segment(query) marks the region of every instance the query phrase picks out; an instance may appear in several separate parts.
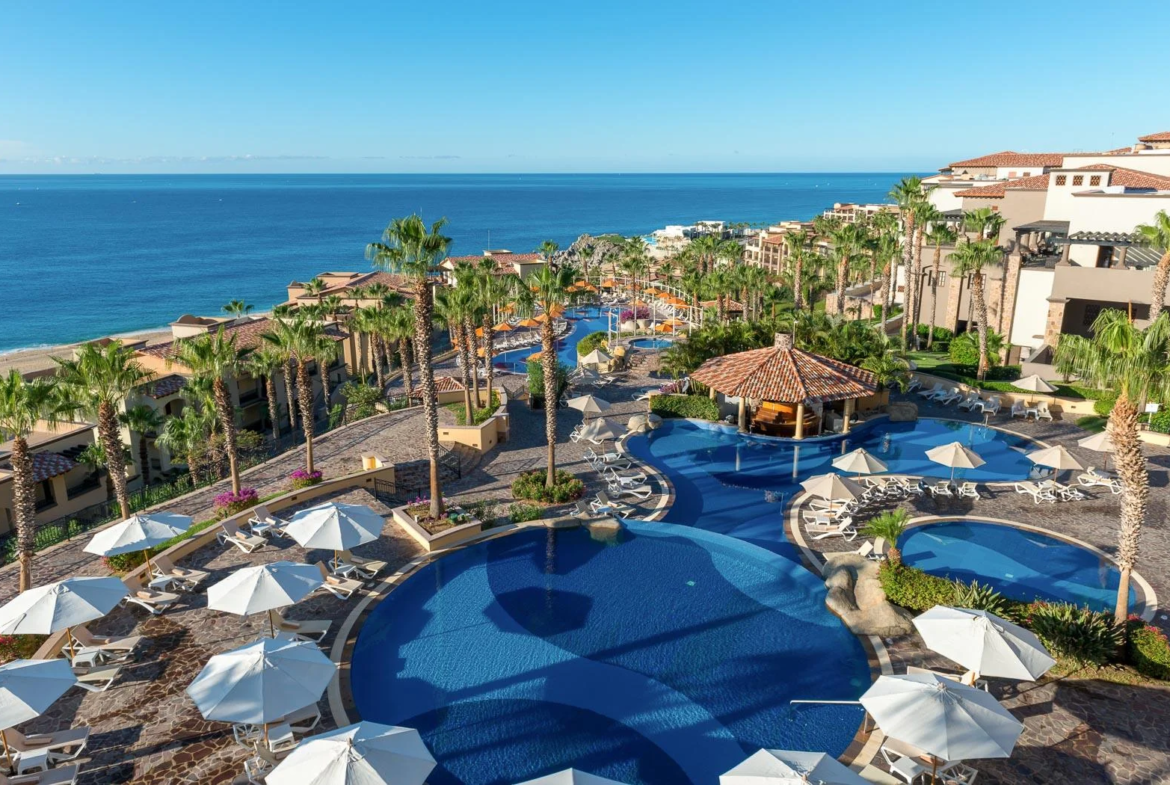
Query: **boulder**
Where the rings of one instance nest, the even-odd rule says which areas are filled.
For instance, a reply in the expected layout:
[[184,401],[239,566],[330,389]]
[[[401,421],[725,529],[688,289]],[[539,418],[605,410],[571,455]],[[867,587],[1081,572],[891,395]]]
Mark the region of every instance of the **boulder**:
[[826,604],[854,634],[893,637],[909,634],[913,631],[912,616],[909,612],[888,602],[880,584],[878,564],[854,553],[837,553],[828,555],[823,575],[827,590]]
[[634,415],[628,420],[627,427],[628,430],[633,433],[642,433],[650,428],[647,415]]
[[912,402],[899,401],[889,403],[887,409],[890,422],[915,422],[918,418],[918,408],[916,404]]
[[654,430],[662,426],[663,421],[662,417],[651,412],[647,417],[647,425],[650,430]]

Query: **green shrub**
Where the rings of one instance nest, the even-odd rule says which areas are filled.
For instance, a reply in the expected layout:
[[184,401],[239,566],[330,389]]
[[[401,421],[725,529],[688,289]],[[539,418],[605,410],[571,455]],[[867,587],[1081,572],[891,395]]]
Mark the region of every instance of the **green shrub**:
[[[933,331],[934,339],[936,343],[940,341],[948,342],[952,340],[954,336],[953,331],[942,327],[935,327]],[[925,339],[929,336],[931,331],[929,325],[923,324],[918,324],[916,329],[919,336]]]
[[1067,603],[1054,603],[1036,602],[1028,606],[1025,625],[1035,633],[1054,656],[1070,659],[1080,666],[1104,664],[1113,656],[1123,641],[1123,630],[1116,626],[1110,613],[1093,611]]
[[707,396],[693,395],[657,395],[650,398],[652,412],[664,417],[679,417],[715,421],[719,420],[719,411],[718,404]]
[[910,516],[908,510],[898,509],[885,512],[869,520],[862,532],[865,536],[873,538],[883,538],[888,545],[888,557],[894,563],[900,563],[900,553],[897,548],[897,544],[903,533]]
[[[527,379],[530,398],[543,400],[544,396],[543,363],[539,361],[534,360],[527,363]],[[569,368],[558,361],[556,370],[557,396],[558,401],[568,386],[568,380]]]
[[1149,418],[1149,424],[1150,430],[1160,433],[1170,433],[1170,411],[1162,410],[1152,414]]
[[[499,406],[499,397],[493,388],[492,396],[488,406],[480,408],[473,407],[473,425],[481,425],[494,415]],[[467,425],[466,418],[466,405],[462,402],[455,402],[444,405],[446,409],[452,412],[459,426]]]
[[496,523],[498,502],[493,499],[483,499],[464,505],[465,509],[474,517],[482,522],[484,528],[490,528]]
[[[979,357],[979,341],[977,331],[960,333],[950,341],[948,348],[949,357],[954,365],[963,366],[970,366],[973,370],[977,368]],[[992,330],[988,330],[987,336],[988,342],[988,358],[990,366],[994,368],[999,361],[999,353],[1004,345],[1003,337]]]
[[513,503],[509,508],[509,518],[514,523],[520,523],[540,519],[543,515],[543,509],[537,505],[517,503]]
[[920,570],[890,561],[882,562],[879,574],[881,584],[888,600],[895,604],[917,612],[925,611],[937,605],[954,605],[956,582],[940,577],[931,575]]
[[985,611],[1003,617],[1009,616],[1013,605],[1002,594],[985,584],[980,584],[976,579],[969,584],[958,582],[955,588],[954,599],[955,606],[967,609]]
[[597,331],[587,335],[578,342],[577,347],[577,354],[582,357],[597,349],[604,349],[607,347],[608,335],[608,331]]
[[1128,633],[1127,655],[1130,663],[1143,675],[1162,680],[1170,680],[1170,641],[1160,629],[1148,625],[1138,617],[1131,617],[1127,625]]
[[539,469],[521,474],[512,484],[513,496],[518,499],[560,504],[579,499],[584,493],[584,483],[566,470],[556,470],[554,486],[550,488],[545,486],[546,470]]
[[1094,402],[1094,411],[1099,417],[1108,418],[1117,399],[1117,392],[1110,390],[1101,392]]

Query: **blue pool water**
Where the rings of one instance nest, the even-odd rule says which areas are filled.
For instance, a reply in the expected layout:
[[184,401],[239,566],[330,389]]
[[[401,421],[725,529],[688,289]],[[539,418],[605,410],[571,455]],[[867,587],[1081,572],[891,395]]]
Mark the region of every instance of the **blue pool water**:
[[822,583],[798,563],[736,540],[688,527],[630,522],[617,541],[594,540],[586,529],[525,531],[455,552],[422,569],[385,598],[367,618],[354,651],[351,672],[356,707],[363,719],[418,728],[440,764],[428,781],[432,785],[507,785],[572,766],[634,785],[707,784],[760,747],[825,750],[836,756],[847,747],[863,716],[858,706],[791,706],[790,699],[856,699],[871,681],[861,644],[825,609]]
[[664,519],[669,522],[690,525],[733,536],[795,559],[797,555],[784,536],[783,509],[801,490],[799,482],[833,470],[831,459],[862,446],[888,465],[890,472],[942,478],[950,477],[950,470],[925,458],[926,450],[956,440],[976,451],[987,463],[977,469],[956,471],[956,479],[981,482],[1026,479],[1034,465],[1023,455],[1034,446],[1021,437],[979,425],[934,419],[921,419],[913,423],[893,423],[881,419],[857,429],[847,437],[829,437],[801,442],[738,434],[734,429],[682,420],[666,420],[660,429],[627,440],[627,451],[665,472],[674,485],[675,499]]
[[634,348],[639,349],[644,349],[657,350],[670,347],[673,343],[672,339],[656,338],[641,338],[630,341],[630,345]]
[[[995,588],[1007,597],[1024,601],[1036,600],[1065,601],[1088,606],[1095,610],[1113,610],[1121,574],[1112,562],[1089,550],[1053,537],[1008,526],[961,520],[913,528],[904,535],[901,545],[904,562],[931,573],[968,581],[976,579]],[[1130,589],[1130,606],[1135,603],[1135,593]]]
[[[619,310],[613,307],[582,306],[568,309],[565,316],[572,324],[570,332],[558,342],[558,360],[573,369],[577,366],[576,344],[589,333],[608,330],[609,324],[608,313]],[[518,372],[525,372],[527,358],[540,350],[539,344],[505,352],[496,356],[494,361],[497,366]]]

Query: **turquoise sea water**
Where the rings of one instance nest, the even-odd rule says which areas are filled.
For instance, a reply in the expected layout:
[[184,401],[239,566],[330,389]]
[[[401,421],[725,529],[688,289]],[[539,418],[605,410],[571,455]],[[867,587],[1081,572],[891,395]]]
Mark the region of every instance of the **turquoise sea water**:
[[566,246],[582,233],[644,234],[664,226],[706,219],[755,222],[811,217],[838,201],[880,202],[901,174],[617,175],[304,175],[0,176],[0,276],[11,294],[0,311],[0,351],[161,327],[184,313],[215,314],[228,301],[239,297],[263,309],[283,300],[286,283],[328,270],[366,270],[364,244],[377,239],[390,218],[419,211],[428,219],[447,216],[454,254],[476,254],[489,247],[529,252],[547,238]]

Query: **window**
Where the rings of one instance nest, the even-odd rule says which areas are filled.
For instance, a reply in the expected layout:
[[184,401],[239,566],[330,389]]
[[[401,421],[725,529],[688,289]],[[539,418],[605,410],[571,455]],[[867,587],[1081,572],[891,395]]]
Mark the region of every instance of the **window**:
[[1101,183],[1101,175],[1095,175],[1090,177],[1090,186],[1099,186]]
[[1087,303],[1084,307],[1082,322],[1082,327],[1090,327],[1099,315],[1102,309],[1102,305],[1095,303]]
[[945,286],[947,279],[947,272],[942,270],[938,271],[938,277],[937,281],[935,285],[940,286]]
[[1084,179],[1084,175],[1077,175],[1073,177],[1072,186],[1079,186],[1083,185]]
[[1009,171],[1008,176],[1009,178],[1013,178],[1017,177],[1017,172],[1015,171]]
[[1057,175],[1055,183],[1058,186],[1065,186],[1067,179],[1065,175]]

